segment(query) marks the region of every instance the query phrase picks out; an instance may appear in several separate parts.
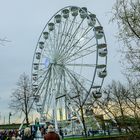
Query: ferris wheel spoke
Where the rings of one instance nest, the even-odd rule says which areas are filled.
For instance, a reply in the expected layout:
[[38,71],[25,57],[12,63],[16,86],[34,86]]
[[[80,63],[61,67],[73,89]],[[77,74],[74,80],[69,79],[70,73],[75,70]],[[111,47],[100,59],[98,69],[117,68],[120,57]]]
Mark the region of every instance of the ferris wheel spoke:
[[[58,84],[59,86],[58,87],[60,87],[60,84],[63,89],[63,92],[65,91],[66,87],[65,85],[61,85],[62,77],[64,77],[64,79],[66,79],[64,75],[62,75],[62,77],[59,80],[58,82],[59,84]],[[89,81],[89,83],[91,83],[91,81],[90,81],[84,77],[83,77],[80,75],[79,74],[75,73],[75,75],[77,75],[83,78],[82,79],[84,79],[84,81]],[[63,68],[63,71],[67,72],[66,71],[69,71],[68,69],[67,70],[65,68]],[[67,78],[69,77],[71,79],[72,82],[74,79],[72,77],[70,77],[69,76]],[[70,81],[67,81],[70,84],[71,82]],[[57,72],[57,70],[54,71]],[[71,72],[74,73],[74,72]],[[57,74],[59,75],[58,73]],[[60,91],[60,90],[57,90]],[[65,84],[65,82],[64,83]],[[81,83],[79,82],[79,83]],[[66,71],[65,70],[66,70]],[[77,78],[78,79],[78,78]],[[59,94],[60,94],[60,93]]]
[[[67,29],[63,31],[65,32],[62,32],[63,37],[65,33],[65,37],[60,39],[62,40],[58,47],[59,49],[58,48],[59,52],[60,54],[60,52],[64,47],[66,45],[64,45],[67,38],[69,38],[71,34],[74,23],[74,22],[76,18],[75,16],[71,22],[70,20],[70,24],[68,29],[66,28]],[[68,19],[68,21],[69,21],[69,20]],[[68,25],[67,26],[68,28]]]
[[72,73],[67,69],[67,71],[66,71],[68,75],[72,81],[72,83],[74,79],[74,83],[75,82],[81,87],[82,87],[85,92],[88,93],[87,89],[81,84],[81,80],[80,82],[79,79]]
[[[51,103],[53,99],[54,94],[53,96],[54,92],[54,85],[53,87],[54,83],[52,75],[54,74],[52,74],[53,72],[53,65],[51,68],[51,72],[47,81],[45,85],[44,85],[46,90],[43,98],[42,107],[43,109],[42,110],[43,112],[45,105],[47,97],[48,99],[48,104],[47,108],[49,109],[50,105],[51,107]],[[47,112],[49,111],[48,109]]]
[[63,35],[62,32],[64,32],[66,29],[66,25],[67,27],[68,20],[66,18],[66,20],[59,23],[58,36],[56,39],[56,43],[57,41],[56,45],[56,49],[58,52],[59,48],[58,46],[61,44]]
[[[66,43],[65,47],[63,47],[63,49],[61,49],[60,55],[62,51],[63,52],[64,52],[68,49],[66,48],[69,48],[70,45],[68,44],[71,44],[73,42],[76,35],[80,27],[84,20],[84,18],[79,24],[77,28],[75,29],[73,33],[72,34],[72,30],[71,28],[71,33],[69,38],[67,42]],[[75,21],[74,23],[73,21],[73,27],[74,25]]]
[[46,40],[45,44],[46,42],[45,46],[44,50],[42,52],[42,56],[46,56],[51,57],[52,55],[52,48],[46,47],[47,46],[49,46],[48,42]]
[[61,92],[62,88],[59,88],[65,86],[63,85],[64,83],[62,81],[63,74],[63,70],[58,64],[58,67],[53,67],[53,71],[54,75],[53,78],[55,82],[55,84],[53,85],[56,92],[56,94],[55,92],[56,96],[59,94],[63,94]]
[[45,84],[46,88],[46,90],[43,98],[42,109],[42,113],[44,110],[46,101],[48,94],[47,95],[48,91],[48,88],[46,87],[49,87],[49,82],[51,79],[51,74],[50,74],[47,81],[47,84]]
[[[60,22],[59,25],[57,36],[56,41],[56,50],[58,50],[58,48],[59,44],[58,46],[59,40],[61,40],[62,36],[61,31],[62,33],[62,25],[63,27],[62,23],[64,22]],[[67,20],[65,20],[64,25],[63,31],[65,28]]]
[[59,42],[57,46],[57,50],[59,53],[60,48],[64,46],[63,45],[64,40],[66,37],[67,30],[68,26],[68,21],[70,20],[66,19],[65,22],[65,23],[62,28],[63,28],[63,29],[60,34],[61,34],[61,37],[59,41],[57,42]]
[[71,67],[76,66],[82,67],[80,66],[85,67],[96,67],[96,64],[75,64],[69,63],[71,64],[65,64],[65,66],[71,66],[69,67],[73,66]]
[[53,33],[53,42],[54,50],[56,50],[56,28],[54,28]]
[[79,42],[83,37],[84,39],[84,37],[92,28],[87,27],[87,29],[85,29],[84,33],[80,36],[82,37],[78,37],[80,38],[70,47],[72,48],[69,48],[61,54],[60,53],[60,57],[57,59],[60,59],[64,56],[66,56],[64,55],[68,53],[69,54],[77,47],[75,47]]
[[[36,84],[36,81],[40,82],[38,81],[42,80],[42,75],[39,75],[34,82],[32,79],[33,82],[32,83],[33,85]],[[44,73],[43,76],[45,75]]]
[[45,75],[41,82],[39,84],[38,82],[38,86],[37,84],[38,88],[36,92],[33,94],[38,95],[39,94],[40,96],[43,92],[43,87],[42,89],[43,85],[47,82],[45,82],[47,78],[47,75],[49,75],[50,69]]
[[39,82],[39,78],[45,77],[43,81],[44,83],[45,78],[46,80],[49,75],[50,75],[51,65],[47,68],[49,69],[42,72],[44,73],[37,72],[38,74],[38,79],[37,79]]
[[76,77],[81,77],[81,80],[88,82],[86,83],[91,83],[93,81],[91,81],[87,78],[83,76],[80,74],[68,69],[69,72],[70,70],[72,74],[73,72],[73,74],[78,76]]
[[[73,44],[68,48],[70,49],[66,51],[69,53],[70,53],[76,49],[76,45],[80,42],[80,40],[84,38],[84,36],[93,28],[90,28],[86,33],[85,35],[85,32],[83,33],[81,37],[79,37],[79,39]],[[87,43],[91,41],[89,40],[91,40],[95,37],[94,36],[90,39],[89,39]],[[81,47],[82,47],[82,46],[81,45]]]
[[[65,35],[66,35],[64,39],[63,44],[66,42],[68,41],[66,40],[69,40],[71,36],[73,29],[73,28],[75,24],[76,17],[75,16],[71,22],[70,20],[71,24],[69,25],[69,29],[68,29],[66,33],[65,31]],[[60,49],[61,51],[61,48]]]
[[53,39],[52,41],[51,33],[48,39],[49,44],[48,44],[50,47],[50,51],[53,56],[54,47],[53,44]]
[[[96,44],[93,44],[93,45],[89,46],[86,47],[86,48],[83,48],[84,47],[84,45],[86,45],[86,44],[83,45],[79,47],[77,47],[77,50],[75,50],[75,52],[73,52],[73,54],[69,54],[68,55],[66,54],[65,58],[67,58],[67,59],[65,59],[65,62],[70,62],[71,60],[75,60],[73,59],[74,56],[78,56],[78,58],[80,58],[83,57],[96,51],[96,50],[95,48],[93,48]],[[79,57],[80,55],[81,57]],[[67,60],[68,60],[68,61]],[[70,60],[70,61],[69,60]]]
[[[44,92],[44,86],[46,83],[46,76],[45,79],[42,80],[38,85],[38,89],[36,93],[34,94],[37,95],[41,96]],[[42,100],[40,100],[41,105],[42,104]]]
[[[60,56],[66,55],[64,54],[69,51],[71,49],[73,48],[71,47],[75,46],[73,45],[72,44],[70,49],[70,45],[68,48],[67,45],[64,46],[68,49],[65,49],[65,52],[63,48],[63,50],[61,50]],[[85,33],[88,31],[89,27],[87,27],[84,31],[84,32],[81,36],[78,42],[78,39],[76,42],[76,45],[80,40],[83,36],[84,38]],[[74,44],[75,44],[75,43],[74,42]]]
[[[46,70],[45,66],[44,68],[41,68],[35,71],[35,73],[38,73],[43,76],[45,73],[46,75],[47,69],[49,69],[48,67]],[[43,64],[43,66],[44,66],[44,65]]]
[[[47,73],[46,72],[45,70],[41,71],[43,70],[39,70],[37,71],[36,71],[32,74],[35,75],[33,74],[38,75],[38,73],[40,73],[40,77],[39,75],[36,80],[38,80]],[[33,81],[34,84],[36,81]]]
[[44,58],[46,58],[46,55],[48,59],[52,59],[53,53],[53,51],[47,48],[47,49],[42,50],[44,51],[42,54],[42,58],[46,59]]
[[[57,88],[57,93],[56,93],[56,96],[57,98],[61,96],[63,97],[62,95],[64,95],[65,94],[65,89],[66,89],[66,83],[65,83],[65,72],[64,72],[64,69],[63,69],[60,67],[63,70],[61,71],[62,73],[61,74],[58,72],[58,69],[55,69],[55,72],[57,76],[56,76],[58,78],[56,79],[56,84],[58,85],[57,87],[59,87]],[[63,72],[62,72],[63,71]]]
[[[65,67],[66,72],[69,77],[78,82],[79,86],[80,84],[82,88],[83,87],[87,93],[86,87],[85,89],[81,83],[82,82],[78,80],[80,80],[78,77],[78,76],[81,77],[81,75],[74,72],[75,71],[69,70],[69,69]],[[82,79],[84,79],[90,82],[92,81],[90,81],[86,78],[82,76]],[[76,76],[77,74],[77,78]]]
[[[75,31],[72,35],[71,39],[68,43],[65,48],[66,48],[64,52],[67,52],[72,46],[75,42],[73,42],[78,40],[74,38],[77,38],[78,35],[79,37],[82,33],[83,30],[84,32],[84,30],[80,28],[80,26],[83,22],[84,21],[83,19],[79,25],[78,26],[76,30],[75,28]],[[80,33],[78,34],[79,29],[80,31],[81,29],[81,34]],[[88,28],[87,27],[87,29],[88,29]]]
[[[52,92],[53,92],[51,88],[52,85],[50,81],[47,82],[49,83],[47,88],[48,90],[48,94],[46,93],[48,100],[47,99],[48,103],[47,105],[49,109],[49,107],[50,107],[53,96]],[[50,80],[51,80],[51,79],[50,78]]]
[[[84,58],[84,56],[86,56],[91,54],[97,50],[94,50],[92,52],[90,51],[90,52],[87,52],[85,54],[81,54],[79,55],[78,53],[77,56],[75,57],[74,58],[73,57],[69,57],[69,59],[68,59],[69,61],[65,61],[65,63],[69,63],[74,61],[80,59],[80,58]],[[72,59],[73,58],[73,59]]]
[[56,29],[54,27],[54,30],[49,32],[49,36],[50,34],[48,42],[50,43],[51,49],[50,50],[52,54],[53,55],[56,50],[56,39],[55,41],[56,37]]
[[91,46],[86,46],[91,40],[95,38],[94,36],[91,38],[86,42],[76,49],[76,51],[77,51],[81,50],[84,46],[86,47],[82,50],[88,49],[94,46],[96,46],[96,44],[90,45]]
[[[60,71],[61,67],[57,66],[59,67],[53,67],[53,69],[55,74],[54,78],[57,83],[57,80],[59,84],[61,84],[62,78],[62,72]],[[58,87],[59,87],[59,86],[58,85]]]

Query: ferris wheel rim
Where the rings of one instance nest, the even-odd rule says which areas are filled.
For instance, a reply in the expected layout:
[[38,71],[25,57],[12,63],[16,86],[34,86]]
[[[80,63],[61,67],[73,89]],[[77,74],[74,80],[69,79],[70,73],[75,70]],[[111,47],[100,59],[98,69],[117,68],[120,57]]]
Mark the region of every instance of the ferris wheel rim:
[[[39,37],[35,50],[36,53],[37,51],[39,42],[41,39],[43,33],[50,22],[55,16],[57,14],[63,10],[64,9],[66,9],[74,6],[67,6],[61,9],[52,16],[43,29]],[[98,65],[98,51],[96,51],[96,62],[94,72],[94,76],[93,76],[91,85],[88,92],[87,96],[87,98],[90,93],[91,89],[93,85],[96,74],[96,70],[97,70],[96,66]],[[33,64],[35,63],[33,63],[35,59],[35,53],[34,53],[32,65],[32,74],[33,72]],[[106,43],[105,34],[103,34],[104,40],[105,44]],[[96,16],[96,20],[97,20],[99,25],[101,25],[98,19],[97,18]],[[103,77],[102,79],[101,86],[102,86],[104,79]],[[95,36],[96,42],[97,45],[98,43],[98,41],[96,37]],[[107,66],[107,57],[104,57],[106,58],[105,62]],[[90,17],[88,13],[87,15],[90,20]],[[53,62],[49,63],[52,64],[56,64]],[[82,8],[78,7],[76,8],[80,9]],[[83,103],[87,100],[85,99],[86,100],[82,103],[85,104]],[[92,12],[87,11],[90,13]],[[77,66],[79,65],[77,64],[76,64]],[[76,7],[75,5],[74,7]],[[93,28],[95,28],[94,26]],[[88,65],[87,63],[86,65]]]

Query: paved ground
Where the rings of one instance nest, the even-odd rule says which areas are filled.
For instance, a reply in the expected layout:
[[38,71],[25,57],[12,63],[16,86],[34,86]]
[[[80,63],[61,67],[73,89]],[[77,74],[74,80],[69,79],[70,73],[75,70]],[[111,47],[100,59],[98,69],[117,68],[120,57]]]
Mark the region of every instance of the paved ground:
[[42,138],[34,138],[34,140],[45,140]]

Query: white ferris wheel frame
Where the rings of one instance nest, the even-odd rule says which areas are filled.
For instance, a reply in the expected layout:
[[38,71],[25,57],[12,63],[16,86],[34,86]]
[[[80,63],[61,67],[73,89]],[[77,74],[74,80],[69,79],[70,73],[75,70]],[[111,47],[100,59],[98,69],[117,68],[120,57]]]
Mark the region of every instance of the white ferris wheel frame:
[[[44,114],[45,106],[47,99],[47,106],[51,106],[54,111],[54,116],[55,128],[58,129],[57,118],[57,109],[56,107],[58,102],[56,98],[63,97],[68,97],[70,93],[70,86],[67,90],[67,86],[72,83],[70,82],[75,82],[83,89],[85,94],[82,102],[83,106],[86,102],[94,89],[100,91],[103,84],[104,79],[106,75],[107,59],[107,50],[105,34],[104,35],[103,29],[99,21],[96,16],[90,12],[76,6],[68,6],[61,9],[52,16],[45,26],[41,33],[36,46],[32,64],[32,88],[35,96],[39,95],[39,99],[42,95],[43,96],[41,104],[40,113],[42,115]],[[73,70],[77,68],[80,72],[79,67],[82,69],[86,68],[88,74],[88,69],[94,69],[90,80],[83,75],[81,75],[75,70],[73,74]],[[83,61],[83,58],[88,57],[88,55],[95,53],[95,63],[90,64],[86,61],[88,63],[80,63],[77,60]],[[82,19],[80,23],[76,23],[76,18],[83,13],[87,16]],[[96,23],[92,25],[87,23],[87,30],[82,25],[84,20],[88,21],[92,23],[95,19]],[[70,26],[67,22],[68,22],[67,14],[66,10],[69,10],[69,14],[74,14],[69,16],[73,17],[73,21],[71,20]],[[61,20],[63,24],[59,21],[54,23],[57,15],[61,15]],[[95,44],[85,47],[93,38]],[[72,28],[71,28],[74,24],[76,27],[76,29],[71,36]],[[81,34],[77,33],[80,28],[82,35],[79,39],[77,36]],[[46,36],[47,39],[44,39],[43,35],[47,32],[50,38]],[[80,78],[88,82],[89,84],[81,83]],[[82,46],[80,46],[80,41],[84,40],[84,39],[88,42],[83,42]],[[70,27],[66,29],[70,32],[65,32],[65,26]],[[98,33],[103,36],[100,38],[98,38]],[[92,35],[90,39],[91,31],[92,29],[93,33],[93,37]],[[78,9],[78,15],[77,14],[75,9]],[[63,28],[64,32],[59,33]],[[64,26],[61,30],[59,26]],[[90,32],[89,36],[86,36],[87,33]],[[100,82],[97,83],[95,82],[100,79]],[[90,86],[88,88],[84,87],[88,85]],[[71,78],[67,81],[68,76]],[[71,108],[75,107],[74,103]],[[59,52],[55,52],[58,48]],[[68,69],[69,67],[73,67],[72,69]],[[61,91],[66,93],[58,93]],[[66,42],[68,44],[61,44]],[[92,50],[93,45],[95,49]],[[70,63],[74,61],[76,63]],[[67,76],[65,79],[65,74]],[[49,111],[47,109],[47,114]],[[54,28],[57,27],[57,29]],[[94,15],[92,16],[89,15]],[[48,39],[49,38],[49,42]]]

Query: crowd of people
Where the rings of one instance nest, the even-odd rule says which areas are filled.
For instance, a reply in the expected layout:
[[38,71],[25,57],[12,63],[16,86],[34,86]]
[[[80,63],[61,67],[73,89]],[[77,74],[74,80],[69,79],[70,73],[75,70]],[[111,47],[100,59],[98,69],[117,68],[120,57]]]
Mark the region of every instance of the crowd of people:
[[[0,140],[16,140],[14,139],[20,140],[21,139],[19,133],[18,134],[18,130],[2,130],[4,131],[0,131]],[[18,139],[19,137],[20,139]]]
[[40,136],[45,140],[59,140],[63,139],[63,132],[61,128],[60,131],[57,133],[54,128],[53,125],[49,125],[47,129],[39,128],[40,134],[42,135],[39,135],[41,136],[37,135],[37,131],[36,130],[36,134],[32,131],[31,127],[26,127],[23,131],[19,133],[18,130],[1,131],[0,134],[0,140],[33,140],[37,139],[35,140],[39,139]]

